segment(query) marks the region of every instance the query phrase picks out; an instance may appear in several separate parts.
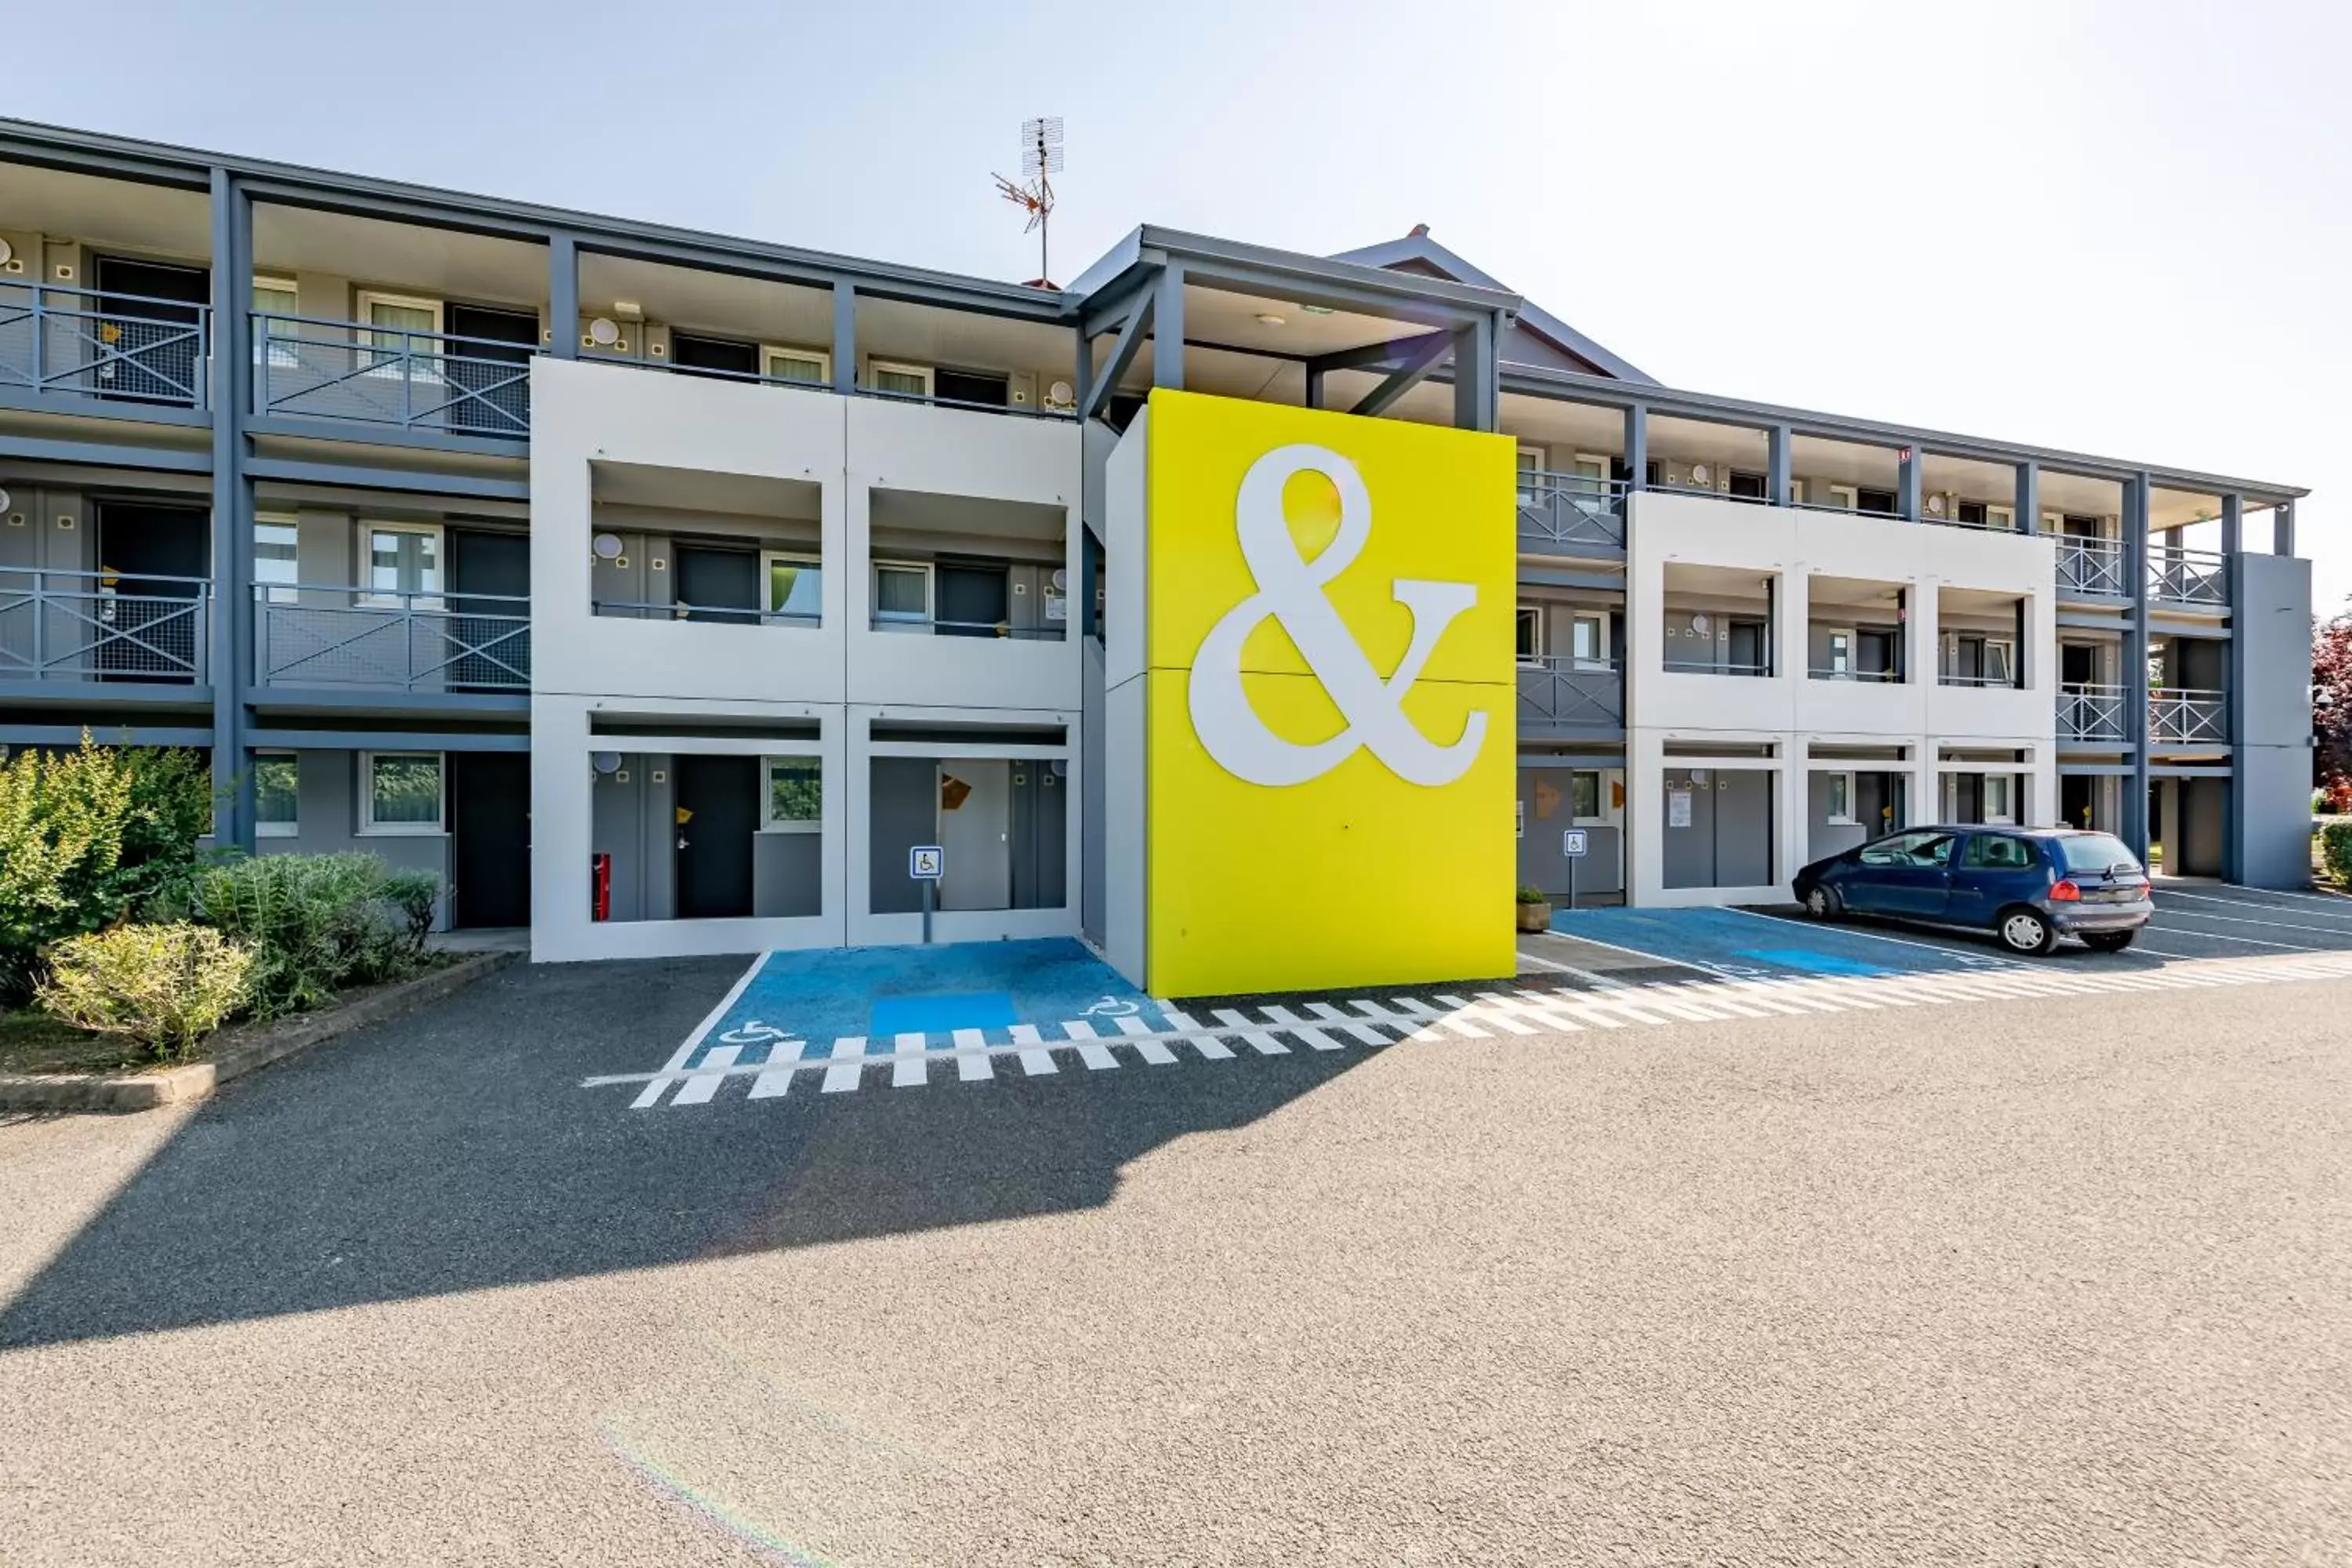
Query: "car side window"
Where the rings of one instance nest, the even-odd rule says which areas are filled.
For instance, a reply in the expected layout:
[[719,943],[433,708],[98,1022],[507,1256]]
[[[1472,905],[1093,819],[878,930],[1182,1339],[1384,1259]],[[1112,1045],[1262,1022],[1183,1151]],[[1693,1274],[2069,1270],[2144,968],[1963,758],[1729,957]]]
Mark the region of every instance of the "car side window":
[[1963,854],[1962,864],[1966,869],[2021,869],[2029,868],[2034,863],[2033,851],[2024,840],[2000,835],[1979,835],[1970,839]]
[[1948,865],[1955,836],[1948,834],[1932,833],[1917,835],[1910,851],[1909,864],[1916,868],[1940,869]]
[[1878,867],[1911,866],[1910,853],[1912,847],[1930,836],[1914,833],[1893,837],[1864,847],[1858,852],[1861,864]]

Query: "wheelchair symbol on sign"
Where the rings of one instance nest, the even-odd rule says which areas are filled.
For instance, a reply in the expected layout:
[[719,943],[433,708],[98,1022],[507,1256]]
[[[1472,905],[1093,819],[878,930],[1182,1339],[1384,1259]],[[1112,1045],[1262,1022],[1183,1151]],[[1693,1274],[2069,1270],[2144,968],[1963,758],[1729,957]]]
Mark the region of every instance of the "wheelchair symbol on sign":
[[790,1031],[769,1026],[754,1018],[740,1027],[727,1031],[717,1037],[721,1043],[738,1046],[780,1042],[803,1043]]
[[1115,1017],[1135,1016],[1140,1010],[1136,1004],[1124,1002],[1107,994],[1086,1010],[1087,1016]]

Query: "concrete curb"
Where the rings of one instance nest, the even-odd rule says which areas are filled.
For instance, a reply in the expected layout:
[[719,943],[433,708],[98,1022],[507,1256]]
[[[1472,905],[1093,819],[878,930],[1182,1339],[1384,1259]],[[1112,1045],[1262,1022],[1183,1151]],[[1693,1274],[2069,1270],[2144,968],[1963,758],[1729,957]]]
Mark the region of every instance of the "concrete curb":
[[226,1038],[206,1060],[141,1072],[100,1076],[55,1074],[0,1076],[0,1112],[138,1111],[208,1098],[223,1082],[446,995],[519,960],[520,952],[499,951],[469,954],[446,966],[309,1016],[299,1016],[264,1026],[243,1026],[225,1032]]

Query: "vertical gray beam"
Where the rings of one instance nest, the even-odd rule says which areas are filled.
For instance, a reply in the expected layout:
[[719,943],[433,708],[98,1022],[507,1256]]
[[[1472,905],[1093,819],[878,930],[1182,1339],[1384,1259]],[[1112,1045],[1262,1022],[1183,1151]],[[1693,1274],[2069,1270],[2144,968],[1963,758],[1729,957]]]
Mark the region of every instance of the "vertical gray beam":
[[1490,313],[1454,332],[1453,357],[1455,427],[1489,433],[1499,428],[1499,399],[1496,317]]
[[[2148,477],[2143,473],[2123,483],[2121,520],[2125,572],[2131,600],[2124,642],[2126,733],[2131,771],[2123,783],[2122,822],[2124,840],[2145,863],[2151,832],[2147,818],[2149,784],[2148,658],[2150,639],[2147,552]],[[2177,855],[2177,845],[2167,848]]]
[[250,851],[254,846],[254,793],[245,733],[252,665],[253,596],[251,489],[245,473],[246,425],[251,396],[250,283],[252,272],[251,202],[226,168],[210,170],[210,294],[213,320],[210,374],[213,463],[210,518],[213,589],[208,676],[214,693],[212,773],[215,797],[214,831],[216,843]]
[[2249,879],[2246,850],[2249,778],[2248,727],[2244,721],[2251,698],[2250,639],[2244,610],[2242,537],[2242,497],[2231,493],[2221,498],[2221,526],[2225,590],[2231,613],[2231,635],[2226,646],[2225,713],[2231,772],[2225,801],[2226,831],[2222,873],[2226,880],[2242,883]]
[[2281,500],[2273,512],[2273,552],[2281,556],[2293,556],[2295,552],[2294,522],[2294,503],[2293,500]]
[[1081,523],[1079,548],[1078,579],[1074,586],[1077,607],[1076,634],[1081,638],[1098,635],[1096,616],[1096,590],[1101,562],[1101,545],[1091,527]]
[[854,394],[856,387],[856,292],[854,285],[845,281],[835,281],[833,286],[832,370],[834,389],[837,395],[847,395]]
[[1182,263],[1171,259],[1162,268],[1155,289],[1151,331],[1154,358],[1153,387],[1182,391],[1184,387],[1185,278]]
[[2013,521],[2019,531],[2030,535],[2039,533],[2041,527],[2039,492],[2039,465],[2028,459],[2016,466]]
[[2242,550],[2242,497],[2236,494],[2226,494],[2221,498],[2221,550],[2225,556],[2234,556]]
[[1646,447],[1646,406],[1638,403],[1630,403],[1624,408],[1624,426],[1623,447],[1630,487],[1633,489],[1640,489],[1646,482],[1647,452]]
[[1784,507],[1792,503],[1792,432],[1787,425],[1777,425],[1768,430],[1768,496],[1771,504]]
[[1326,406],[1326,400],[1324,378],[1325,373],[1318,367],[1311,363],[1306,369],[1305,406],[1311,409],[1320,409]]
[[1922,454],[1916,446],[1901,448],[1898,455],[1898,513],[1904,520],[1916,521],[1922,518]]
[[549,244],[549,294],[550,353],[558,359],[574,359],[578,355],[580,308],[578,253],[576,238],[566,232],[551,236]]

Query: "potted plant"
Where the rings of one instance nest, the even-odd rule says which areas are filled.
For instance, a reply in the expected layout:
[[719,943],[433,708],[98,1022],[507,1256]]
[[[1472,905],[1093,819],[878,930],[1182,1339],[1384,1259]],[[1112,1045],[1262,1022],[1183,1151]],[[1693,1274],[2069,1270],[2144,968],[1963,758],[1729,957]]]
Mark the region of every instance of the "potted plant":
[[1517,929],[1522,931],[1541,931],[1549,930],[1552,909],[1547,894],[1532,885],[1519,887],[1517,893]]

